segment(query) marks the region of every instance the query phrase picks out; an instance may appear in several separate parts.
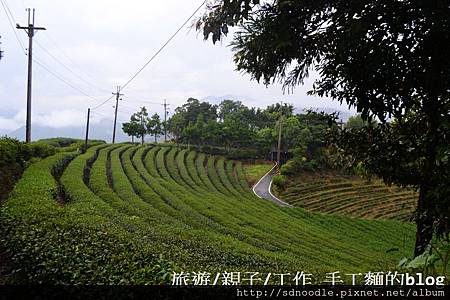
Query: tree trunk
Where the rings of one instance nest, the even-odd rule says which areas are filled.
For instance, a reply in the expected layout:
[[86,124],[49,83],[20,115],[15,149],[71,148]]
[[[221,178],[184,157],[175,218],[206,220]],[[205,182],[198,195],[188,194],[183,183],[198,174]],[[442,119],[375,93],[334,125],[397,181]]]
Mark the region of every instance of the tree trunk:
[[428,184],[421,184],[420,189],[418,203],[416,219],[416,227],[417,225],[416,234],[416,239],[414,253],[414,257],[423,254],[426,249],[427,245],[431,242],[433,235],[433,216],[431,215],[430,206],[429,200],[426,200],[426,195],[429,190]]
[[155,140],[155,145],[157,142],[157,135],[155,134],[154,136]]
[[134,143],[134,136],[131,136],[132,140],[133,145]]
[[434,185],[433,180],[433,173],[436,167],[437,148],[438,142],[437,138],[439,125],[439,110],[436,104],[439,103],[437,96],[430,95],[430,96],[424,104],[425,112],[427,116],[429,127],[428,135],[431,137],[425,147],[426,151],[426,157],[422,171],[424,180],[420,183],[420,188],[416,219],[416,240],[414,254],[415,257],[424,253],[428,244],[431,242],[434,230],[434,221],[435,217],[433,213],[433,198],[426,199],[428,194]]
[[144,135],[142,135],[141,138],[141,143],[143,146],[144,142]]

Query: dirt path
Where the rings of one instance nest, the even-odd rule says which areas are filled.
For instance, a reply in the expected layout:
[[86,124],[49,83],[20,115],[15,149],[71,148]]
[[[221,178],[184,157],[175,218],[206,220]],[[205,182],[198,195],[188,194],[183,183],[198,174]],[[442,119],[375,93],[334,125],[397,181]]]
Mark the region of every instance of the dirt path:
[[276,171],[276,165],[274,165],[274,167],[261,178],[253,187],[253,191],[255,195],[262,199],[265,199],[273,202],[279,205],[279,206],[288,207],[293,207],[293,206],[279,199],[275,196],[273,195],[271,191],[272,183],[272,178]]

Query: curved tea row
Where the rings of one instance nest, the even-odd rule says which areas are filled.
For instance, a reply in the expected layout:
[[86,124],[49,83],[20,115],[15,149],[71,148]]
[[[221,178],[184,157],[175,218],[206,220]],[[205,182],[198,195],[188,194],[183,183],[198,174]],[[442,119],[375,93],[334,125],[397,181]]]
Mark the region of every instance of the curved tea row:
[[[395,221],[373,221],[310,213],[300,208],[282,208],[254,196],[244,178],[241,163],[173,147],[117,145],[95,147],[78,156],[61,154],[30,166],[6,206],[6,215],[27,224],[11,230],[13,221],[7,222],[11,247],[16,249],[25,242],[37,243],[36,249],[52,253],[51,257],[34,257],[32,262],[40,266],[27,268],[29,282],[40,280],[46,282],[71,283],[149,283],[167,282],[173,270],[219,272],[229,271],[288,272],[304,271],[324,273],[337,270],[362,272],[383,266],[394,266],[401,257],[412,250],[414,231],[412,225]],[[20,233],[30,227],[43,229],[43,235],[37,240],[32,237],[21,238]],[[40,199],[31,203],[26,200],[30,193],[27,188],[32,181],[43,190],[32,192]],[[26,251],[16,258],[17,262],[36,254],[35,250]],[[55,200],[55,190],[62,191],[66,201],[62,204]],[[55,166],[63,169],[62,176],[53,177]],[[37,174],[46,181],[44,186],[34,179]],[[74,251],[80,256],[71,256]],[[400,251],[387,251],[394,248]]]
[[299,178],[291,182],[288,186],[280,195],[281,198],[294,205],[315,212],[319,212],[344,215],[361,218],[376,219],[395,219],[405,221],[411,220],[417,201],[418,194],[410,190],[407,190],[396,187],[388,187],[379,179],[368,182],[361,179],[347,178],[349,176],[335,176],[331,179],[317,177],[311,177]]

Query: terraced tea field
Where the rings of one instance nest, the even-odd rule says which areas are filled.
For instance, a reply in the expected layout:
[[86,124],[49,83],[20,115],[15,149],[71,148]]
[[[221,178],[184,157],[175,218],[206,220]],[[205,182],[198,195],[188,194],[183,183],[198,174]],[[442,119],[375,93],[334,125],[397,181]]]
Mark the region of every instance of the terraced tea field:
[[411,220],[417,201],[418,193],[411,190],[402,189],[394,186],[390,187],[386,186],[380,179],[369,181],[363,180],[355,176],[348,176],[340,174],[323,172],[319,173],[304,174],[292,180],[284,191],[279,194],[280,198],[288,202],[293,205],[304,208],[310,211],[345,215],[355,217],[373,219],[395,219],[406,221]]
[[2,211],[2,228],[13,264],[17,269],[17,282],[82,283],[155,283],[171,281],[168,277],[173,270],[221,272],[228,271],[287,272],[304,271],[324,273],[339,270],[343,272],[385,271],[395,266],[401,258],[412,253],[415,232],[414,225],[393,220],[369,220],[311,213],[301,208],[283,208],[256,197],[248,186],[240,162],[180,149],[158,146],[119,145],[95,146],[84,154],[72,153],[61,153],[31,165],[26,171]]

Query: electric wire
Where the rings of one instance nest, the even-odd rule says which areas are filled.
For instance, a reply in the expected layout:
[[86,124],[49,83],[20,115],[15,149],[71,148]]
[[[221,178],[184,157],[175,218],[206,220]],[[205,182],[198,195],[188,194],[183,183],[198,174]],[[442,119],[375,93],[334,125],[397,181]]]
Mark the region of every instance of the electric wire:
[[206,0],[202,2],[202,3],[189,17],[178,29],[162,46],[142,67],[123,85],[121,86],[121,90],[124,90],[141,72],[159,55],[163,50],[176,36],[186,25],[195,15],[203,6],[207,1]]
[[17,40],[21,49],[24,53],[26,56],[26,47],[25,47],[20,39],[15,27],[14,28],[13,22],[16,23],[14,17],[11,12],[6,1],[7,0],[0,0],[0,1],[2,4],[3,9],[7,17],[8,21]]

